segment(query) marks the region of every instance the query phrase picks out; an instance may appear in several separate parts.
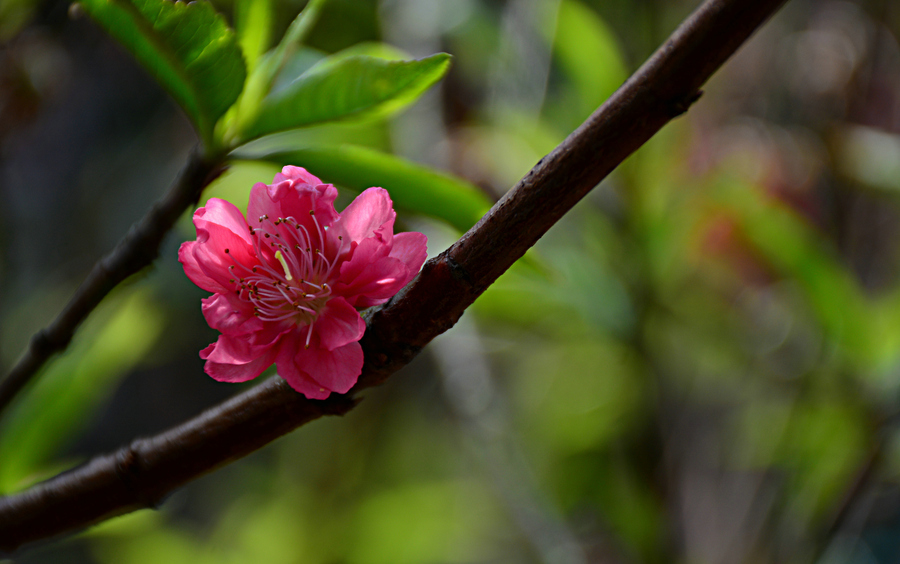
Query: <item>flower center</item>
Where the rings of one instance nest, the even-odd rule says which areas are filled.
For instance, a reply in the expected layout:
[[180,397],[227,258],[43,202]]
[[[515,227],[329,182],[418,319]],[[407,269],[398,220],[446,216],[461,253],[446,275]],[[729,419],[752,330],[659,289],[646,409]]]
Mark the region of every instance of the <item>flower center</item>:
[[253,305],[255,316],[263,321],[276,322],[286,321],[309,327],[305,346],[309,346],[313,326],[320,312],[333,293],[330,283],[339,271],[343,247],[342,237],[337,237],[341,244],[332,258],[325,255],[327,226],[321,226],[312,210],[308,213],[312,222],[302,223],[292,216],[271,219],[266,215],[259,217],[259,228],[249,228],[259,265],[249,268],[236,262],[228,268],[234,273],[243,274],[232,279],[237,296]]

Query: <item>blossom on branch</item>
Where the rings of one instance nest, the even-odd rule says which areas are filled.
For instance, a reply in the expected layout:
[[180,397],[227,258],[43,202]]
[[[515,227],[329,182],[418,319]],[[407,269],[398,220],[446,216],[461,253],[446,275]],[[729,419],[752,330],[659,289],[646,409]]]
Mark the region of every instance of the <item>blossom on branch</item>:
[[331,392],[344,393],[356,383],[363,365],[363,353],[359,341],[366,327],[357,310],[384,303],[414,277],[426,259],[426,237],[419,232],[392,233],[396,215],[386,189],[367,188],[339,215],[333,206],[338,190],[298,167],[286,166],[269,185],[258,183],[251,190],[246,219],[234,204],[213,197],[193,215],[198,240],[182,243],[178,256],[189,279],[214,295],[202,300],[202,311],[209,325],[222,333],[216,342],[201,351],[206,373],[218,381],[243,382],[255,378],[274,362],[281,377],[309,399],[325,399]]

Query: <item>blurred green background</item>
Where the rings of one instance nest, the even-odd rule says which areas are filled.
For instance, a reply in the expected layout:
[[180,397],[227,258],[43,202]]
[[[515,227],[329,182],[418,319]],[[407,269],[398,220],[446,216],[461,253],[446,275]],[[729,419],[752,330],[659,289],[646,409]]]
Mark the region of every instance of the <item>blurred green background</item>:
[[[900,562],[900,4],[889,0],[792,0],[708,84],[700,101],[627,161],[540,241],[532,256],[500,279],[451,330],[346,417],[320,420],[173,494],[157,511],[141,511],[24,552],[11,561],[115,564],[260,562],[277,564],[552,563]],[[383,150],[471,181],[482,193],[447,188],[446,200],[416,198],[415,186],[397,186],[400,225],[429,235],[429,255],[437,254],[610,95],[698,4],[692,0],[330,0],[308,38],[310,58],[364,43],[368,53],[392,47],[415,57],[450,52],[454,67],[440,84],[398,117],[281,133],[279,144],[297,147],[296,161],[327,181],[364,161],[366,148]],[[34,333],[50,321],[90,269],[165,190],[198,140],[179,109],[125,51],[88,18],[62,1],[0,0],[0,360],[9,367]],[[187,280],[175,258],[179,243],[194,236],[188,213],[165,242],[160,260],[115,291],[58,357],[0,420],[0,492],[13,492],[95,455],[176,424],[247,387],[216,383],[204,375],[198,351],[217,338],[200,315],[202,292]],[[278,166],[251,161],[234,166],[205,193],[245,206],[251,184],[270,181]],[[278,0],[267,48],[274,43],[305,2]],[[367,183],[362,173],[342,189],[343,206]],[[225,0],[213,3],[231,21],[242,16]],[[265,139],[246,153],[266,150]]]

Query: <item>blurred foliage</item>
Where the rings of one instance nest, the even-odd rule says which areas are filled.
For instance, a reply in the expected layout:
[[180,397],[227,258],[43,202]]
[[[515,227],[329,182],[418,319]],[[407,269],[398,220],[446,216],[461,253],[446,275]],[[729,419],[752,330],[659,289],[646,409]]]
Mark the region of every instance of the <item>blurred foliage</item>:
[[[484,294],[458,325],[344,419],[320,421],[176,493],[160,509],[127,515],[15,560],[140,564],[145,562],[400,563],[427,562],[895,562],[900,524],[900,376],[900,164],[900,10],[890,1],[793,0],[711,81],[700,102],[631,157],[542,239],[527,263],[518,263]],[[341,201],[373,184],[389,188],[403,226],[427,232],[432,257],[474,224],[487,208],[606,99],[694,7],[695,2],[419,0],[227,1],[176,5],[151,15],[151,0],[83,3],[100,22],[130,21],[112,32],[171,93],[192,124],[86,20],[60,17],[66,6],[0,0],[0,39],[7,39],[0,82],[4,188],[2,356],[8,366],[31,332],[49,319],[80,276],[122,233],[107,233],[135,219],[162,188],[161,170],[174,175],[195,136],[231,166],[205,193],[245,206],[252,183],[269,181],[282,164],[298,164],[342,188]],[[172,425],[235,391],[205,378],[197,352],[215,337],[200,317],[200,293],[180,273],[174,250],[194,233],[187,214],[156,267],[113,297],[0,422],[0,487],[9,492],[104,449]],[[191,49],[204,35],[180,35],[167,26],[164,11],[191,10],[228,58],[239,51],[247,80],[234,64],[193,75],[206,59]],[[141,155],[141,163],[122,165],[123,155]]]
[[81,332],[76,342],[42,374],[40,379],[4,418],[0,425],[0,458],[5,462],[0,468],[0,492],[9,493],[60,470],[68,461],[54,460],[54,456],[66,447],[91,422],[85,420],[85,414],[95,411],[121,379],[152,349],[163,328],[163,317],[153,308],[153,298],[146,289],[125,297],[119,296],[110,300]]

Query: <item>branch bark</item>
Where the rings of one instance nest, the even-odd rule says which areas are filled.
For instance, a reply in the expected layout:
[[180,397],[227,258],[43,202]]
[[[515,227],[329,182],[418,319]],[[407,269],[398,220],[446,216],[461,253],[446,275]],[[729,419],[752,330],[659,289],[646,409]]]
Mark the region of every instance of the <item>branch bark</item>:
[[33,336],[25,353],[0,384],[0,414],[6,408],[16,395],[38,372],[48,359],[67,347],[78,327],[112,289],[127,278],[152,263],[158,255],[161,242],[181,214],[190,206],[198,201],[203,189],[222,172],[222,168],[205,160],[197,154],[193,154],[177,180],[163,198],[157,202],[141,220],[135,224],[113,250],[96,263],[90,273],[64,308],[50,324]]
[[26,543],[82,528],[107,518],[143,507],[155,507],[171,490],[222,465],[250,453],[282,435],[324,414],[343,414],[354,406],[357,391],[380,383],[411,360],[431,339],[451,327],[473,301],[607,174],[672,119],[685,112],[700,95],[699,88],[785,0],[708,0],[689,17],[648,61],[578,129],[533,168],[484,218],[449,249],[426,263],[418,277],[389,302],[369,315],[362,343],[366,360],[358,385],[345,396],[334,395],[326,401],[309,401],[275,377],[182,425],[151,438],[136,440],[130,445],[17,494],[0,499],[0,550],[10,551]]

